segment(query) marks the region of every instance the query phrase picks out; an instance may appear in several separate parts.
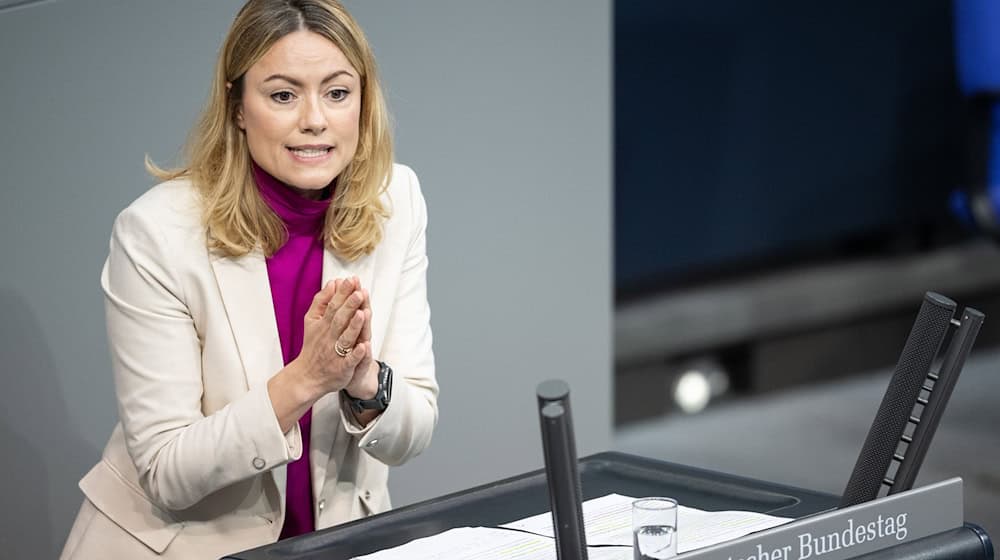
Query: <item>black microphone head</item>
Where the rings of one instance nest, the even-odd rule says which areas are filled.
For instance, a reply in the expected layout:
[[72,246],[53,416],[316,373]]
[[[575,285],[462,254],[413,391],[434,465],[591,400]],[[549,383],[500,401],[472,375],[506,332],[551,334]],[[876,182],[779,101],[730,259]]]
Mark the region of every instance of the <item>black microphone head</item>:
[[547,402],[558,401],[562,401],[568,398],[570,390],[568,385],[565,381],[557,379],[552,379],[541,382],[537,387],[536,392],[540,406]]

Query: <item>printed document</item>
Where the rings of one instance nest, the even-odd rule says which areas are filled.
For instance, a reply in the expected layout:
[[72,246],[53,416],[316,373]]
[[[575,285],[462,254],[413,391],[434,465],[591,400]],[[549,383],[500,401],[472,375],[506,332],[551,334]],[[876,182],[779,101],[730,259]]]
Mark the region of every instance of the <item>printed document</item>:
[[[551,513],[547,512],[535,516],[503,525],[498,528],[476,527],[460,527],[361,557],[356,560],[489,560],[500,559],[523,560],[555,560],[556,555]],[[745,511],[710,512],[680,505],[678,513],[678,552],[681,553],[719,543],[789,522],[793,519]],[[631,505],[635,498],[614,494],[586,501],[582,506],[589,558],[593,560],[618,560],[631,556],[632,537],[631,528]]]
[[[730,511],[712,512],[678,505],[678,553],[706,547],[790,522],[794,519],[744,511]],[[614,494],[604,496],[584,502],[583,509],[587,545],[607,545],[632,546],[631,519],[631,505],[635,498]],[[548,512],[501,526],[547,536],[554,536],[551,513]]]

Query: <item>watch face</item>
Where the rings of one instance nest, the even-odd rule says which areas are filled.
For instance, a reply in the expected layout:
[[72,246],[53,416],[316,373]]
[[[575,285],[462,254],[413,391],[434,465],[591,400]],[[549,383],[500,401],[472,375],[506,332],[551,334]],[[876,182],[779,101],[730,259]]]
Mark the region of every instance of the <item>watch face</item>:
[[393,379],[392,370],[388,365],[381,364],[384,368],[386,372],[384,382],[381,384],[384,388],[384,392],[383,399],[384,407],[388,405],[390,401],[392,392],[392,383]]

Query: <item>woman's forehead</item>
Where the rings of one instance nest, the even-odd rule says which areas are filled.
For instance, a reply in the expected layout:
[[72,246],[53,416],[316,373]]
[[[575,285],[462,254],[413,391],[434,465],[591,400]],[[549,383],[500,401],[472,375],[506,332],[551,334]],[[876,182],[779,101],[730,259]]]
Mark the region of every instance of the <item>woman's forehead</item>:
[[356,78],[358,73],[346,56],[332,41],[312,31],[300,30],[289,34],[276,41],[271,47],[250,69],[248,73],[261,80],[266,79],[274,74],[292,76],[302,80],[315,80],[322,81],[334,74]]

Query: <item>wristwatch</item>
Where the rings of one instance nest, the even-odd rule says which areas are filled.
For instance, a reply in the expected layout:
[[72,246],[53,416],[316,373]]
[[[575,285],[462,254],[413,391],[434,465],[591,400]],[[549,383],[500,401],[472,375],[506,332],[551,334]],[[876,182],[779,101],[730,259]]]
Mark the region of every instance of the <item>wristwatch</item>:
[[390,403],[392,386],[392,368],[383,362],[378,361],[379,369],[378,374],[378,389],[373,399],[359,399],[352,396],[345,391],[344,393],[352,409],[356,413],[361,413],[366,410],[384,411]]

